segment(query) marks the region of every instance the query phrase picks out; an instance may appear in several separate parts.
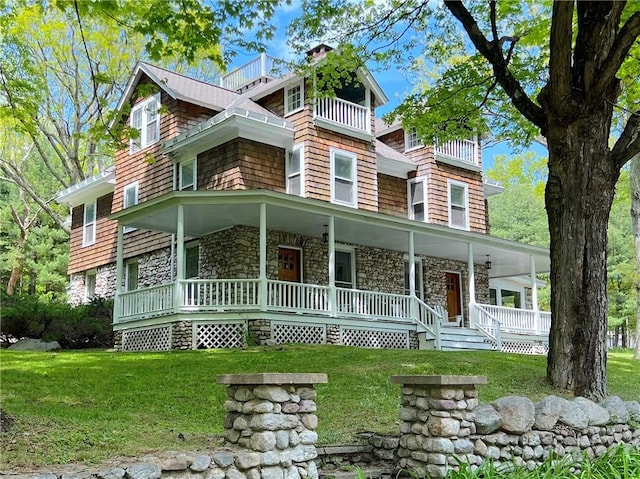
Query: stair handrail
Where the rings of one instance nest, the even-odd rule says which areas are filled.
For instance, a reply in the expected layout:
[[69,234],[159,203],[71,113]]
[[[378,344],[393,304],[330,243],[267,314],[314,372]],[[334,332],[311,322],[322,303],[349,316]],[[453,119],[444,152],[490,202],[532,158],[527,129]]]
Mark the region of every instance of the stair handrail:
[[416,324],[422,326],[427,332],[431,333],[434,337],[436,349],[440,351],[440,327],[443,317],[437,310],[430,306],[419,298],[415,296],[415,301],[419,308],[424,310],[428,313],[431,314],[434,319],[432,327],[420,319],[420,313],[413,319]]
[[501,324],[499,320],[492,314],[484,308],[476,303],[474,303],[469,306],[473,308],[482,313],[490,319],[494,330],[496,334],[492,334],[489,330],[484,327],[486,326],[479,321],[475,321],[475,328],[479,331],[485,336],[494,342],[495,342],[497,351],[502,351],[501,328]]

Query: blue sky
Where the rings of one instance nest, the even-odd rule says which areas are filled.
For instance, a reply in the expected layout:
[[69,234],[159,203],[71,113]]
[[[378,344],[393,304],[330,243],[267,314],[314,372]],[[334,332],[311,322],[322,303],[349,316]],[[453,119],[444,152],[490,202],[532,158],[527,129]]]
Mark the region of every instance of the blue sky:
[[[372,65],[372,73],[388,97],[389,102],[376,110],[376,116],[379,117],[395,108],[400,102],[412,89],[408,74],[402,71],[378,70]],[[301,14],[300,0],[293,0],[291,4],[278,7],[272,23],[276,26],[276,38],[267,46],[267,54],[277,58],[293,60],[292,52],[287,44],[286,27],[292,19]],[[483,148],[483,169],[486,170],[491,167],[495,156],[500,155],[517,155],[505,142],[502,142]],[[239,52],[230,70],[251,60],[258,55],[254,52]],[[548,152],[541,146],[536,144],[528,149],[534,151],[537,155],[546,156]]]

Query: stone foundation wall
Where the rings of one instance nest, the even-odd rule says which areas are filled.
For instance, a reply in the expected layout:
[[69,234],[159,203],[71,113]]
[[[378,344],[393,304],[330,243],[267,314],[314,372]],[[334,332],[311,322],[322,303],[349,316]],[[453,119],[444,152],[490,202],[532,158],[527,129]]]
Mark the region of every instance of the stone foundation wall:
[[248,326],[249,344],[261,345],[265,345],[269,344],[271,337],[271,321],[266,319],[261,320],[254,320],[248,322]]
[[193,327],[191,321],[180,321],[172,324],[172,333],[171,337],[172,341],[171,349],[184,350],[189,350],[193,348]]
[[[112,298],[115,294],[115,264],[111,264],[99,267],[95,271],[96,275],[95,296],[103,298]],[[75,305],[81,304],[86,302],[86,272],[70,274],[69,295],[69,303]]]

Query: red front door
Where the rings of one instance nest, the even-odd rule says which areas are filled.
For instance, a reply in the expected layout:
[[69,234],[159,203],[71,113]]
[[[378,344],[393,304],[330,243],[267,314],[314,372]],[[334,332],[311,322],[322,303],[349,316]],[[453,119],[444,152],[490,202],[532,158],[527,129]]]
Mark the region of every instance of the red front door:
[[300,267],[300,251],[295,249],[283,248],[278,248],[278,265],[279,263],[278,279],[282,281],[295,282],[301,282]]
[[458,318],[462,315],[462,308],[460,296],[460,275],[457,273],[446,273],[447,309],[449,322],[457,322]]

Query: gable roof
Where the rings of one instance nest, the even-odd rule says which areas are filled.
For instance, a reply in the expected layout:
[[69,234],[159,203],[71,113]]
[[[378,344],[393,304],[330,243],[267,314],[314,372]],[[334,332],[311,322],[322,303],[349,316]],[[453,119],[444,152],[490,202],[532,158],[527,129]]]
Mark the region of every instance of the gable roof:
[[144,62],[138,62],[128,82],[123,95],[117,107],[119,109],[130,99],[143,74],[147,76],[172,98],[184,101],[218,111],[225,109],[229,104],[239,96],[237,93],[209,83],[191,78]]

